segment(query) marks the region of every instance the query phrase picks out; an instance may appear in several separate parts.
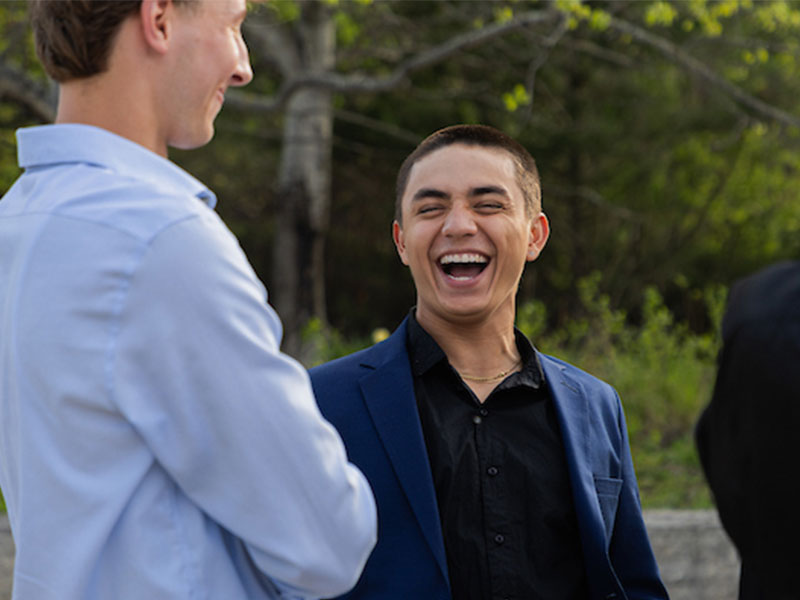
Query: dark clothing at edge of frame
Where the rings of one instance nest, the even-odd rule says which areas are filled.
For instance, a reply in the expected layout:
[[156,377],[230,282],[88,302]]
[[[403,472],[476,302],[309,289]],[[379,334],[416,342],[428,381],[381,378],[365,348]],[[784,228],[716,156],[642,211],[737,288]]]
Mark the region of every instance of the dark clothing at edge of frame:
[[738,282],[731,290],[722,328],[723,345],[713,397],[698,423],[696,437],[700,458],[715,499],[722,523],[739,551],[742,561],[741,600],[784,600],[800,598],[800,586],[796,574],[798,555],[796,546],[800,533],[800,480],[796,475],[800,459],[797,432],[800,422],[800,261],[775,265]]

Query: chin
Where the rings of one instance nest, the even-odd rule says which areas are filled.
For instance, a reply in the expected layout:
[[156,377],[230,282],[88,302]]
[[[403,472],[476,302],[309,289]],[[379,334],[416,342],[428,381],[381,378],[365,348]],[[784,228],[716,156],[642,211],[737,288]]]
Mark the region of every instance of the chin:
[[440,315],[446,320],[457,322],[470,322],[479,321],[485,318],[490,312],[486,306],[464,305],[450,305],[444,304],[435,309],[435,312]]
[[198,148],[203,146],[210,142],[213,138],[215,133],[212,126],[209,131],[204,132],[200,134],[190,136],[182,137],[170,144],[171,147],[182,150],[189,150]]

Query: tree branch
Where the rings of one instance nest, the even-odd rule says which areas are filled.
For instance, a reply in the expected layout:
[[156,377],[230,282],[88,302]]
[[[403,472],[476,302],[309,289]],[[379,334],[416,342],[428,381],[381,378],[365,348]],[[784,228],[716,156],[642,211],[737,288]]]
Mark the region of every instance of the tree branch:
[[564,14],[558,23],[554,31],[546,38],[541,42],[542,50],[536,58],[529,66],[526,81],[526,85],[530,99],[525,116],[526,123],[532,118],[535,99],[536,79],[538,72],[544,65],[547,61],[552,51],[568,31],[569,21]]
[[630,68],[635,63],[631,58],[619,52],[602,47],[588,40],[582,39],[568,40],[563,41],[564,45],[573,49],[578,52],[582,52],[592,57],[612,64],[624,68]]
[[[562,23],[563,13],[555,9],[523,12],[507,22],[494,24],[456,36],[441,44],[412,56],[396,67],[392,73],[383,77],[369,77],[361,75],[344,75],[337,73],[303,74],[288,77],[275,95],[270,98],[231,90],[228,95],[230,105],[238,109],[265,112],[279,110],[293,93],[304,87],[317,87],[340,93],[364,92],[369,93],[388,91],[397,87],[411,74],[426,67],[439,63],[459,52],[480,45],[514,30],[553,20]],[[800,118],[758,99],[726,79],[670,41],[628,21],[612,16],[609,25],[611,29],[627,34],[639,42],[651,47],[670,60],[720,89],[739,104],[764,117],[791,126],[800,127]],[[547,41],[553,46],[565,32],[558,28]],[[276,40],[263,40],[265,49],[270,48],[273,54],[277,49]],[[541,61],[535,61],[531,69],[535,76]],[[528,88],[531,89],[531,76],[529,72]]]
[[643,221],[643,216],[628,208],[614,204],[608,200],[600,193],[592,188],[583,185],[566,187],[555,184],[548,184],[546,190],[549,194],[563,197],[571,195],[581,200],[589,202],[605,212],[613,215],[624,220],[638,223]]
[[23,106],[43,122],[51,122],[55,119],[56,107],[56,95],[38,82],[33,80],[24,72],[6,64],[0,64],[0,98],[8,99]]
[[781,123],[800,128],[800,118],[760,100],[756,98],[718,74],[706,65],[687,53],[671,42],[627,21],[612,16],[609,27],[618,31],[629,35],[633,38],[655,49],[667,58],[699,76],[716,87],[722,90],[737,102],[758,114]]
[[413,56],[398,65],[392,73],[384,77],[375,78],[358,75],[344,76],[338,73],[329,73],[309,75],[305,74],[288,79],[275,96],[269,98],[232,91],[228,94],[231,105],[241,109],[267,112],[279,109],[292,94],[302,87],[321,87],[333,92],[362,92],[373,93],[391,90],[399,86],[409,74],[441,62],[461,51],[475,47],[517,29],[540,23],[562,18],[562,12],[552,9],[522,13],[507,22],[494,24],[456,36],[441,44]]
[[262,23],[246,21],[244,27],[247,38],[253,48],[258,50],[259,56],[263,56],[276,65],[284,77],[289,77],[300,69],[301,65],[297,45],[292,38],[291,34],[287,29]]
[[422,136],[384,121],[379,120],[357,113],[340,109],[334,109],[334,115],[336,119],[369,129],[415,146],[422,140]]

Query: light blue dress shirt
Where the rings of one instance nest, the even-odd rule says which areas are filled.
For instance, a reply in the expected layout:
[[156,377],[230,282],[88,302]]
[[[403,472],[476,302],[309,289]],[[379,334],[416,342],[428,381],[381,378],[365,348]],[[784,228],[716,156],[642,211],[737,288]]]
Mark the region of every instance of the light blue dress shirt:
[[367,482],[347,460],[340,437],[319,413],[303,366],[279,352],[281,323],[266,302],[266,292],[249,265],[236,240],[214,211],[215,197],[207,188],[169,161],[127,140],[91,126],[64,124],[19,130],[19,164],[26,170],[0,202],[0,485],[6,500],[16,547],[13,598],[20,600],[111,600],[308,598],[341,594],[355,584],[376,538],[376,509]]

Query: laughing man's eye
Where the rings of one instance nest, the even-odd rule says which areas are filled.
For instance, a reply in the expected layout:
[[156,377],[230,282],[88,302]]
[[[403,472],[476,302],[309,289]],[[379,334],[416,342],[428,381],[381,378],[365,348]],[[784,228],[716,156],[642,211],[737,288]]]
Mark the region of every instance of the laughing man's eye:
[[418,214],[428,214],[436,212],[442,208],[440,205],[422,205],[418,210]]

